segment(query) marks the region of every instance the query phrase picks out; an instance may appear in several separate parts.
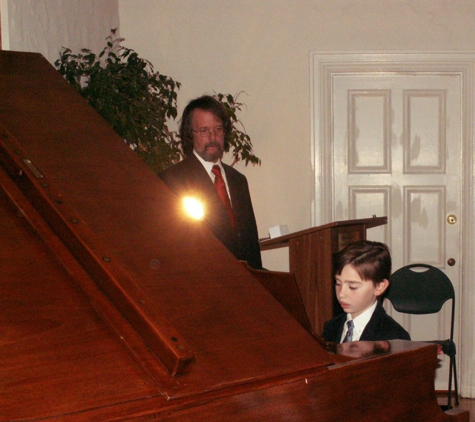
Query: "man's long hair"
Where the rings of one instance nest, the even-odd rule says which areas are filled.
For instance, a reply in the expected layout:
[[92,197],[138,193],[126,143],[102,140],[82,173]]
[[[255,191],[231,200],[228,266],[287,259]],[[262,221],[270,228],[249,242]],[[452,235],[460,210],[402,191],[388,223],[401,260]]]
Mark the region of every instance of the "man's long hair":
[[193,148],[193,128],[192,123],[193,113],[195,109],[199,109],[211,112],[218,120],[222,121],[224,132],[224,150],[226,153],[229,149],[229,136],[231,132],[232,124],[230,119],[223,104],[213,97],[208,95],[204,95],[189,102],[189,104],[184,109],[180,124],[179,133],[181,140],[182,150],[186,156],[192,154]]

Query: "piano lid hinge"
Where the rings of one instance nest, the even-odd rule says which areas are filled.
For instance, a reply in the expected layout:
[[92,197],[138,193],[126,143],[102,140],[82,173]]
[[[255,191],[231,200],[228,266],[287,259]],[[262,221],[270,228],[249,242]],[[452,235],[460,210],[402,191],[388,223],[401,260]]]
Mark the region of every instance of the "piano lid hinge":
[[23,161],[26,165],[32,172],[37,178],[42,178],[44,177],[42,173],[39,170],[32,162],[31,160],[27,158],[23,158]]

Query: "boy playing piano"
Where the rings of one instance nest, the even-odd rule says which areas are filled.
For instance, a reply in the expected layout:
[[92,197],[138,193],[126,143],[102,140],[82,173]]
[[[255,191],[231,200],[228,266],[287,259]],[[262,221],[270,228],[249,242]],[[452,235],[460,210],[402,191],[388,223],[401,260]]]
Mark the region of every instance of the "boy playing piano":
[[405,329],[386,313],[381,303],[382,296],[389,285],[389,279],[391,272],[391,258],[389,250],[384,243],[363,240],[352,243],[339,253],[336,264],[335,273],[335,287],[337,300],[345,312],[325,323],[322,336],[327,342],[340,343],[351,341],[371,341],[401,339],[410,340],[410,335]]

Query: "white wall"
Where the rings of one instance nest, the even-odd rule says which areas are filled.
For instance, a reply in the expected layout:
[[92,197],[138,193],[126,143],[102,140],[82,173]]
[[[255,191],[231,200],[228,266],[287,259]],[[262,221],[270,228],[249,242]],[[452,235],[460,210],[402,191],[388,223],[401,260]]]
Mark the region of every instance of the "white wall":
[[2,45],[4,50],[38,52],[42,54],[53,64],[55,60],[59,58],[59,53],[62,47],[69,47],[75,52],[84,47],[89,48],[95,52],[100,52],[106,43],[105,38],[110,34],[110,30],[119,26],[119,19],[118,0],[0,0],[2,21]]
[[[245,90],[240,99],[248,105],[241,117],[254,144],[255,152],[262,160],[262,167],[238,167],[249,179],[260,235],[266,237],[270,226],[287,223],[291,232],[314,226],[312,210],[313,187],[312,144],[310,105],[311,97],[309,55],[311,51],[471,50],[475,49],[475,0],[467,0],[173,0],[0,0],[2,19],[2,40],[4,49],[41,52],[51,63],[57,59],[62,45],[76,50],[85,46],[99,53],[111,28],[118,27],[120,13],[120,34],[126,38],[125,44],[153,63],[156,69],[183,84],[179,97],[179,108],[183,108],[191,98],[214,91],[233,94]],[[264,253],[264,264],[271,269],[287,269],[286,250]]]
[[[61,47],[69,47],[76,51],[84,46],[99,53],[112,28],[120,27],[120,35],[126,38],[125,44],[153,63],[156,69],[183,84],[179,97],[179,106],[182,110],[191,98],[214,91],[233,94],[245,90],[240,99],[248,105],[241,117],[254,144],[256,154],[262,159],[262,167],[237,166],[249,179],[260,236],[267,236],[269,227],[287,223],[291,232],[311,227],[316,219],[312,213],[313,185],[311,115],[311,91],[309,53],[313,51],[475,51],[475,0],[60,0],[0,0],[2,43],[4,49],[40,52],[52,63],[58,58]],[[264,253],[264,265],[273,270],[287,270],[287,252],[280,250]]]
[[[121,31],[127,45],[152,62],[157,70],[181,82],[183,86],[179,94],[179,108],[183,108],[191,98],[214,91],[234,94],[242,90],[247,93],[240,97],[248,108],[241,116],[254,145],[255,152],[262,160],[262,167],[238,167],[249,179],[260,237],[267,236],[269,227],[287,223],[291,232],[313,226],[312,212],[313,182],[310,102],[311,98],[309,51],[470,50],[475,49],[475,0],[207,0],[119,0]],[[285,252],[264,252],[264,265],[271,269],[286,270]]]

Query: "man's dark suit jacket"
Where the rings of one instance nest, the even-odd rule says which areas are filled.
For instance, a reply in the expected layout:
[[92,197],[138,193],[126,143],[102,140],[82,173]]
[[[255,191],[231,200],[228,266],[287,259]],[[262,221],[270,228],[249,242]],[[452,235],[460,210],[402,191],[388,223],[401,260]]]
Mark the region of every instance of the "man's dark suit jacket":
[[[382,305],[378,301],[378,303],[371,318],[365,328],[360,338],[360,341],[374,341],[400,339],[410,340],[410,336],[408,332],[390,316],[386,312]],[[343,313],[325,323],[322,336],[327,342],[340,343],[347,317],[347,313]]]
[[257,269],[263,268],[261,258],[257,227],[246,177],[230,166],[222,163],[228,184],[235,220],[236,229],[232,227],[227,211],[220,199],[212,180],[197,157],[192,153],[182,161],[160,173],[160,178],[178,195],[188,195],[198,197],[205,201],[207,213],[205,219],[207,225],[217,238],[240,260],[247,261],[250,266]]

